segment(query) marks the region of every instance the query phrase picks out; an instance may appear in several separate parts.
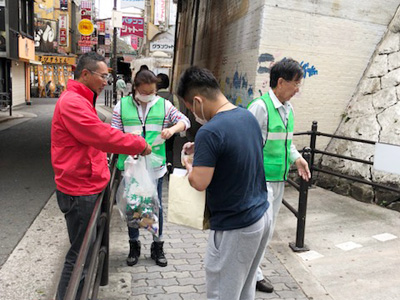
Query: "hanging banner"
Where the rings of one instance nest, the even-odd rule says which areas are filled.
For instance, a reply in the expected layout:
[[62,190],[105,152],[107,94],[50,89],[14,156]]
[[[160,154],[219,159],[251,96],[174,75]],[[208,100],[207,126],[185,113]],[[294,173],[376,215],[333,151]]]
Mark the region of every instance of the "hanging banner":
[[66,15],[60,15],[59,20],[59,45],[62,46],[68,46],[68,23],[67,25],[68,19]]
[[154,19],[154,24],[158,26],[160,23],[165,24],[166,10],[166,0],[155,0],[155,4]]
[[60,7],[61,11],[68,11],[68,0],[60,0]]
[[145,8],[145,1],[143,0],[121,0],[121,9],[124,8],[128,8],[133,7],[138,8],[144,10]]
[[132,34],[131,39],[131,45],[134,50],[137,50],[138,48],[139,41],[137,36],[133,36]]
[[120,36],[135,35],[142,38],[144,37],[144,18],[130,17],[124,17],[126,16],[122,17],[122,27],[121,29]]

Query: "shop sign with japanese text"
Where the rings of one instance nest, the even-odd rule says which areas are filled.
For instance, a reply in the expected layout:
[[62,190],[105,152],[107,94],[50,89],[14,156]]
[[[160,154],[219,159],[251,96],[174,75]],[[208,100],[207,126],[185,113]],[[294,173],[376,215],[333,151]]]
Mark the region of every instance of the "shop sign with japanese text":
[[173,53],[174,51],[174,43],[172,42],[161,42],[158,41],[154,42],[150,42],[150,51],[160,51],[168,53]]
[[66,15],[60,15],[59,20],[59,45],[63,46],[67,46],[68,42],[68,24],[67,26],[68,19]]
[[76,59],[73,57],[54,56],[35,56],[35,60],[39,61],[43,64],[65,64],[72,65],[76,63]]
[[144,18],[130,17],[126,17],[125,15],[122,19],[122,26],[120,34],[120,36],[124,36],[133,35],[144,38]]

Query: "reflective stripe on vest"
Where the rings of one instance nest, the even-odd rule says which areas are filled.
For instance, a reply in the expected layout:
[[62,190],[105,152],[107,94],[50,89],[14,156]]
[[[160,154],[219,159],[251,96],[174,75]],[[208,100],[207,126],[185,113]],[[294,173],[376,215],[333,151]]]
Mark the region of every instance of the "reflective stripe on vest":
[[290,147],[292,142],[294,122],[293,113],[291,109],[289,113],[287,125],[285,126],[284,122],[281,117],[279,112],[275,107],[268,93],[252,101],[253,102],[259,99],[263,100],[267,110],[268,116],[268,121],[267,138],[263,149],[264,157],[264,165],[266,181],[282,181],[287,180],[287,176],[290,165]]
[[[148,144],[152,146],[152,153],[163,157],[163,166],[166,162],[165,140],[161,138],[161,133],[163,126],[165,115],[165,100],[160,97],[156,103],[150,108],[143,125],[139,118],[138,108],[133,102],[132,96],[122,97],[120,102],[121,108],[120,114],[124,130],[124,131],[128,133],[136,131],[140,131]],[[120,154],[117,163],[117,168],[120,170],[124,170],[124,163],[128,155]]]

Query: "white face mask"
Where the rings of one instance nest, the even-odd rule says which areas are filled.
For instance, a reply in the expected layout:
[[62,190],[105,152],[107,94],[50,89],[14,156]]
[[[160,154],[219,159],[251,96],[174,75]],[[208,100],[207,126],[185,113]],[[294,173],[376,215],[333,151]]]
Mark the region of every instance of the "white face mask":
[[196,101],[194,99],[193,101],[193,113],[195,117],[196,122],[197,122],[202,125],[206,124],[208,122],[204,116],[203,105],[201,102],[201,110],[203,118],[198,117],[195,112],[195,105]]
[[150,102],[155,99],[155,94],[147,95],[143,95],[138,92],[135,93],[135,98],[140,101],[146,103]]

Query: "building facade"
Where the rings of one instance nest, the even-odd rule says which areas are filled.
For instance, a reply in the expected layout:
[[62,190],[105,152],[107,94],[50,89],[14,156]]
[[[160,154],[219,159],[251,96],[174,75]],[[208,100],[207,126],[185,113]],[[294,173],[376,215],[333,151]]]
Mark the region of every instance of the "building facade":
[[31,77],[31,93],[33,97],[58,97],[63,90],[65,90],[68,79],[72,78],[73,67],[76,63],[77,43],[77,33],[76,20],[80,13],[80,1],[62,0],[41,0],[35,2],[34,8],[35,42],[35,59],[38,63],[31,66],[30,79]]
[[[16,1],[10,0],[0,0],[0,97],[2,107],[10,105],[13,106],[25,103],[30,104],[30,93],[29,76],[30,64],[35,61],[34,36],[33,8],[34,0],[20,0]],[[4,102],[7,99],[8,103]]]

